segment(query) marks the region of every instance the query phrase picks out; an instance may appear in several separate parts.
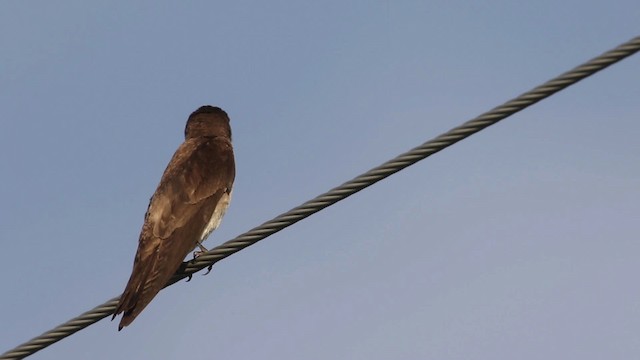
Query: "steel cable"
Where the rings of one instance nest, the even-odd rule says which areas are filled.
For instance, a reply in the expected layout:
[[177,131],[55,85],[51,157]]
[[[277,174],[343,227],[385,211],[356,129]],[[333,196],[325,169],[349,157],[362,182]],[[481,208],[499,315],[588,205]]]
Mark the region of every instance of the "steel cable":
[[[631,55],[640,50],[640,35],[619,46],[505,103],[395,158],[325,193],[266,222],[235,238],[220,245],[189,262],[184,263],[179,271],[166,286],[170,285],[243,249],[345,198],[463,139],[543,99]],[[120,297],[116,297],[19,346],[0,355],[0,359],[22,359],[112,314]]]

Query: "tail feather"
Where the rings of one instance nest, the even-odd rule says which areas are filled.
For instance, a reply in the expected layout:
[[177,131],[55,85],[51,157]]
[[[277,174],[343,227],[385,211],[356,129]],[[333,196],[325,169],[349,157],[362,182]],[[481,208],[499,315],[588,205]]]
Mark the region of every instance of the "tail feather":
[[120,322],[118,330],[120,330],[131,323],[151,301],[158,293],[164,284],[158,286],[152,283],[156,280],[151,276],[153,271],[157,270],[158,260],[157,251],[153,251],[151,256],[149,256],[145,259],[137,259],[134,263],[134,269],[113,315],[112,320],[119,314],[123,312],[123,316]]

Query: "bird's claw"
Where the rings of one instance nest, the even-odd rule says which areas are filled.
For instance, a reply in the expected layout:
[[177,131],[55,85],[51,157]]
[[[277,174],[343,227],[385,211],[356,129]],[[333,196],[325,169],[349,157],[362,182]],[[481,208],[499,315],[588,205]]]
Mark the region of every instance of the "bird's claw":
[[187,277],[188,277],[187,281],[186,282],[192,281],[191,280],[193,276],[193,274],[189,274]]
[[209,265],[207,269],[207,272],[202,275],[204,276],[210,273],[212,269],[213,265]]

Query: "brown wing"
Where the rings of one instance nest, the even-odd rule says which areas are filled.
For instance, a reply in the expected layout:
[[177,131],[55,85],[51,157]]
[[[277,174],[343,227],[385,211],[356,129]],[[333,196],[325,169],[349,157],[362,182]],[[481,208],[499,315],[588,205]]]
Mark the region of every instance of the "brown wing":
[[187,254],[195,248],[206,225],[220,202],[222,196],[231,192],[235,174],[235,167],[232,147],[229,139],[218,137],[201,137],[186,140],[177,150],[163,175],[159,185],[150,202],[140,236],[138,249],[135,257],[133,271],[114,315],[124,312],[119,328],[129,325],[144,308],[166,284],[179,267]]

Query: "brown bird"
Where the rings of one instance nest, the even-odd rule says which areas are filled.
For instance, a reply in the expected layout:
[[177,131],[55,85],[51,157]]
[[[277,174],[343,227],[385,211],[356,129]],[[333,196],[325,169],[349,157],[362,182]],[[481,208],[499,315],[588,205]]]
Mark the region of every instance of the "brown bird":
[[185,130],[185,140],[176,151],[168,165],[150,202],[144,220],[134,261],[132,273],[112,318],[123,312],[119,326],[119,330],[131,323],[167,283],[177,270],[187,255],[204,241],[211,232],[217,228],[229,204],[235,175],[235,165],[228,114],[218,107],[202,106],[189,116]]

